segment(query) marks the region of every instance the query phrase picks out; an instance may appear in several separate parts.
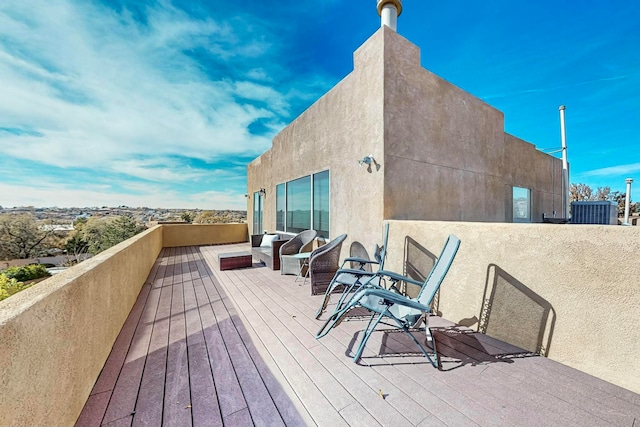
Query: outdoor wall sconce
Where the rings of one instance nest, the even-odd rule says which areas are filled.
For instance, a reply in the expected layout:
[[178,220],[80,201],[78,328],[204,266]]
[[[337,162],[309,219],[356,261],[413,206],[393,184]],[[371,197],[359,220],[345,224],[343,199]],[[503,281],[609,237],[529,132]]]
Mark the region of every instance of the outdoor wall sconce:
[[367,165],[367,172],[371,173],[372,171],[372,163],[375,167],[376,171],[380,170],[380,166],[376,161],[373,156],[373,154],[369,154],[371,155],[366,156],[361,160],[359,160],[359,164],[362,165]]
[[259,191],[258,191],[261,196],[265,196],[266,195],[266,191],[265,188],[260,188]]
[[370,166],[372,162],[376,163],[372,154],[368,155],[370,156],[366,156],[361,160],[359,160],[359,164],[361,165],[365,164]]

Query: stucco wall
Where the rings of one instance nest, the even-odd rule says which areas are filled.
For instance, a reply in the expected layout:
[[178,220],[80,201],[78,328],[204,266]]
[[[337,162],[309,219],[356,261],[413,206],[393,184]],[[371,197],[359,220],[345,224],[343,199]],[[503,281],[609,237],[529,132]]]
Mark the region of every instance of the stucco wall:
[[[275,231],[276,185],[320,171],[330,169],[330,235],[349,233],[345,248],[355,239],[368,247],[380,240],[380,220],[385,219],[405,219],[508,222],[513,221],[512,186],[532,189],[532,222],[540,222],[543,214],[561,216],[561,161],[536,150],[535,146],[505,133],[503,113],[421,67],[419,48],[387,27],[382,27],[355,52],[353,71],[275,137],[272,148],[248,165],[248,196],[247,202],[249,233],[253,232],[253,194],[261,188],[266,188],[262,230]],[[357,161],[372,153],[377,163],[369,168],[358,165]]]
[[248,237],[247,224],[241,223],[237,224],[165,224],[162,226],[163,242],[163,247],[193,246],[196,245],[219,244],[235,243],[248,241]]
[[638,312],[640,305],[640,264],[637,259],[640,248],[640,228],[616,226],[399,221],[391,221],[389,256],[386,267],[395,271],[404,271],[406,258],[411,257],[413,265],[430,265],[429,257],[438,255],[448,234],[453,233],[461,239],[460,249],[452,267],[440,290],[437,309],[447,319],[475,328],[486,327],[486,333],[533,351],[542,351],[550,358],[631,390],[640,394],[640,377],[634,373],[640,372],[640,326]]
[[[536,150],[535,146],[504,133],[504,117],[502,112],[421,67],[419,48],[393,31],[385,28],[385,96],[384,101],[385,151],[385,219],[407,219],[504,222],[512,220],[512,185],[533,189],[534,222],[542,222],[542,212],[552,213],[552,199],[547,194],[555,191],[559,207],[561,190],[560,179],[561,161]],[[552,166],[558,175],[554,181],[551,171]]]
[[74,424],[135,301],[162,247],[162,229],[158,225],[80,264],[0,302],[0,397],[0,425],[70,425]]
[[[265,190],[263,229],[274,231],[276,223],[275,216],[276,207],[275,188],[278,184],[328,169],[330,173],[330,233],[332,238],[346,232],[350,236],[343,246],[343,254],[347,253],[352,239],[374,242],[380,240],[380,224],[382,220],[383,156],[383,62],[384,40],[382,32],[378,32],[354,53],[354,70],[325,95],[312,105],[274,138],[272,148],[248,165],[248,213],[249,231],[252,232],[253,210],[253,193],[264,186]],[[357,162],[371,153],[379,164],[370,168]]]

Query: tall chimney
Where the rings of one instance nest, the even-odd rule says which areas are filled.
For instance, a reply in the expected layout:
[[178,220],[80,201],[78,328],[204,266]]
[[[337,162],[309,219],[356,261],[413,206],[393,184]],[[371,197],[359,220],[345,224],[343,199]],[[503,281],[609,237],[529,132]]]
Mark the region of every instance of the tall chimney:
[[381,26],[386,26],[397,32],[397,17],[401,14],[402,10],[402,0],[377,0],[377,7],[378,13],[381,18]]

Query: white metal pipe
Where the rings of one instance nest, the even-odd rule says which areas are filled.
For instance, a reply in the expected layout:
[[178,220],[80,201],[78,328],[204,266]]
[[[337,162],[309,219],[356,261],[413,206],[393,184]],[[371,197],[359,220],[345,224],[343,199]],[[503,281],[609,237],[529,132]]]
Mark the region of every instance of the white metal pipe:
[[631,189],[631,185],[634,179],[630,178],[626,178],[626,187],[625,208],[625,216],[624,223],[625,225],[629,225],[630,205]]
[[393,31],[397,31],[397,20],[398,16],[402,13],[402,0],[377,0],[377,9],[378,13],[381,18],[381,26],[386,26],[393,30]]
[[395,31],[397,31],[397,10],[395,5],[391,3],[387,3],[382,7],[381,16],[381,26],[386,26]]
[[566,138],[565,119],[565,106],[561,105],[559,108],[560,114],[561,135],[562,147],[562,158],[563,178],[562,189],[563,187],[562,195],[564,202],[564,216],[567,221],[570,217],[569,212],[570,208],[569,191],[569,176],[567,154]]

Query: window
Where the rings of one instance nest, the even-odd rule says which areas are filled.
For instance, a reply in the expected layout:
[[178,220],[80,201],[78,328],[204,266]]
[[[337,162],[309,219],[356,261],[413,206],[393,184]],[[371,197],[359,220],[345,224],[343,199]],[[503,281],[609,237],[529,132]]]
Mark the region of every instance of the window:
[[255,192],[253,196],[253,234],[262,234],[263,216],[263,199],[261,193]]
[[311,228],[311,177],[307,176],[287,183],[286,190],[286,203],[287,207],[286,214],[286,232],[297,233],[305,230]]
[[318,233],[320,237],[329,238],[329,171],[325,171],[313,175],[313,227]]
[[286,191],[285,184],[280,184],[276,186],[276,230],[281,231],[285,231],[286,198]]
[[297,233],[312,228],[318,231],[318,236],[329,238],[329,171],[324,171],[291,181],[276,186],[276,230],[291,233]]
[[513,187],[513,222],[531,222],[531,190],[526,188]]

